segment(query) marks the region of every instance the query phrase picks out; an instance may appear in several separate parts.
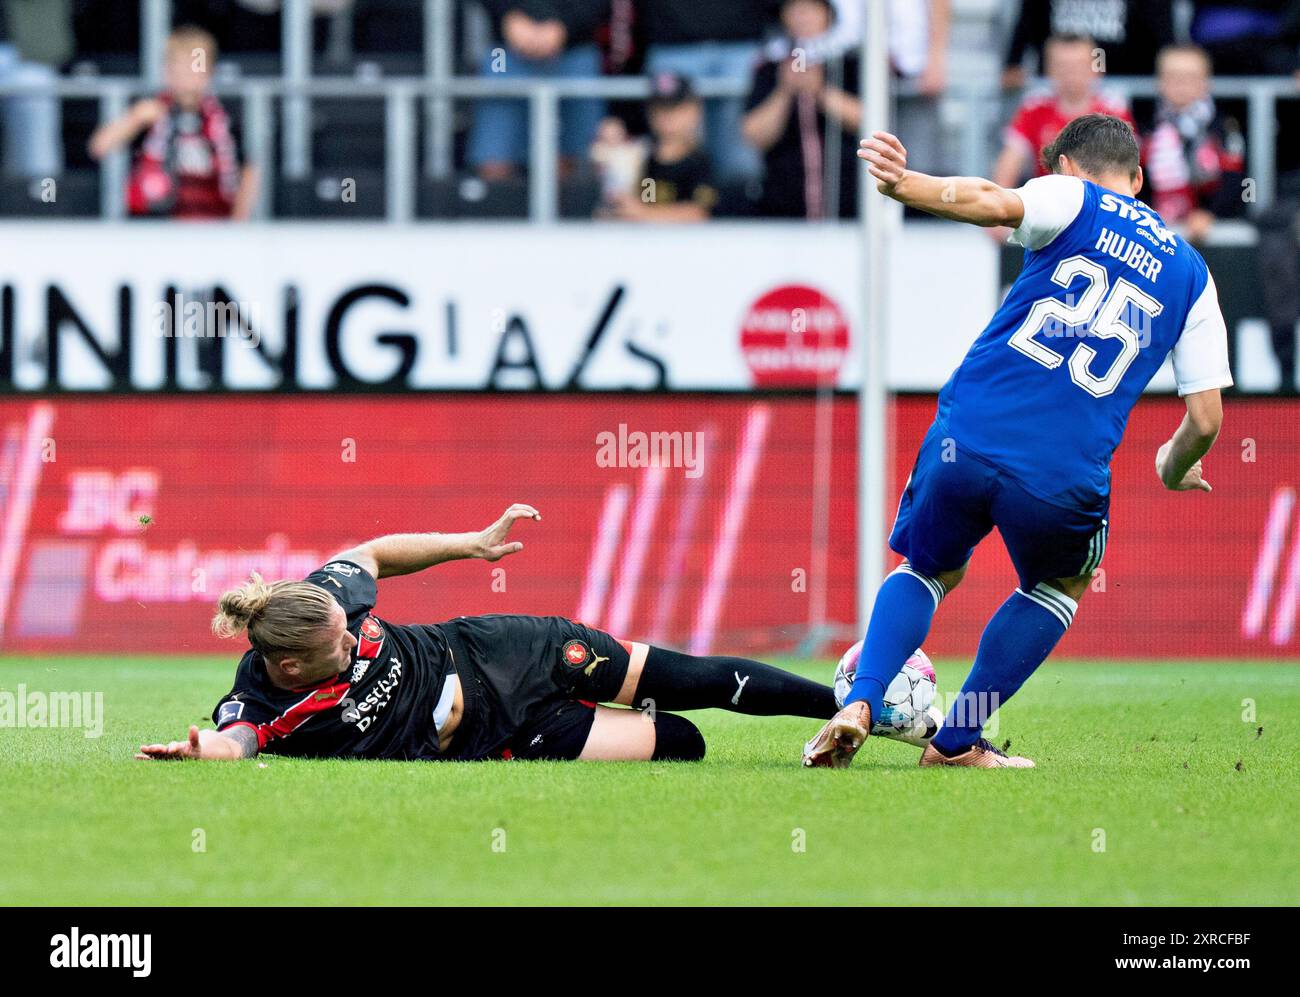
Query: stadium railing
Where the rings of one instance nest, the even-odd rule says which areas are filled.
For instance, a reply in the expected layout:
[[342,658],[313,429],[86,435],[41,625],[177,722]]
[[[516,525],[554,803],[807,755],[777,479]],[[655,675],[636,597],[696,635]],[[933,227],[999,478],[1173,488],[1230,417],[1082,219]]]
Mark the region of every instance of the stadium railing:
[[[643,77],[529,80],[461,76],[456,73],[453,0],[421,0],[423,68],[421,75],[381,76],[362,62],[355,77],[321,76],[313,73],[311,0],[284,0],[279,74],[232,76],[218,67],[216,93],[240,100],[246,156],[264,172],[255,216],[271,217],[271,200],[281,178],[306,179],[312,171],[311,101],[315,99],[382,100],[384,108],[382,167],[385,217],[394,223],[414,220],[418,180],[445,181],[454,177],[455,101],[516,96],[529,102],[528,218],[545,223],[560,217],[557,160],[560,101],[578,97],[639,101],[649,95],[649,81]],[[100,122],[122,114],[132,98],[157,91],[161,79],[163,45],[173,17],[169,0],[140,0],[140,76],[71,76],[48,86],[0,85],[0,98],[28,94],[97,101]],[[1221,78],[1214,82],[1214,96],[1247,101],[1248,166],[1257,205],[1270,204],[1276,189],[1276,106],[1279,99],[1298,96],[1294,81],[1287,77],[1268,78]],[[962,174],[986,174],[996,152],[997,132],[1006,114],[1007,96],[992,82],[954,80],[943,98],[957,103],[958,136],[956,161]],[[120,219],[125,211],[121,193],[129,164],[125,151],[106,158],[99,168],[99,217]],[[1108,86],[1132,99],[1153,97],[1156,85],[1150,78],[1107,78]],[[702,80],[697,89],[705,99],[744,97],[748,85]],[[896,83],[895,100],[916,99],[916,88]],[[276,101],[280,102],[279,156],[273,155]],[[423,104],[423,157],[417,115]],[[375,163],[357,162],[356,169],[373,168]]]
[[[557,162],[560,100],[574,98],[641,100],[649,95],[649,80],[643,77],[609,77],[547,81],[458,77],[436,80],[423,76],[364,78],[278,76],[221,80],[214,89],[221,96],[240,100],[247,157],[264,171],[257,216],[271,216],[271,193],[279,177],[304,178],[311,172],[311,142],[307,113],[313,99],[383,101],[384,111],[384,146],[382,154],[386,219],[397,223],[415,219],[416,186],[421,177],[443,181],[454,176],[454,101],[510,96],[528,101],[530,126],[528,218],[541,223],[558,218]],[[1277,101],[1298,96],[1295,81],[1286,77],[1216,79],[1215,98],[1245,100],[1248,175],[1255,183],[1255,205],[1269,205],[1276,191]],[[1004,94],[995,87],[955,82],[944,97],[958,103],[960,128],[958,161],[963,174],[985,174],[996,151],[996,132],[1003,116]],[[28,94],[52,95],[61,100],[97,100],[99,120],[109,120],[125,111],[132,98],[154,90],[144,77],[70,77],[45,87],[0,85],[0,98]],[[121,195],[128,165],[126,152],[107,157],[100,166],[100,218],[121,219],[125,210]],[[1107,78],[1108,87],[1132,99],[1154,97],[1155,81],[1142,78]],[[702,81],[697,88],[704,99],[743,96],[745,88],[719,81]],[[283,109],[279,156],[273,154],[276,101]],[[418,155],[419,131],[417,117],[422,105],[425,118],[423,158]],[[895,94],[896,99],[911,100],[915,92],[904,86]]]

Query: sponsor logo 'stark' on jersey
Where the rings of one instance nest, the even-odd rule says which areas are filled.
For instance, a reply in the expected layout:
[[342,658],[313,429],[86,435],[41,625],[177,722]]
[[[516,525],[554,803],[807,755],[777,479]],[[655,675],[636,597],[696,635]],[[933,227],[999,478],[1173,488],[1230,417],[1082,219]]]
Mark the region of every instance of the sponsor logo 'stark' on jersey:
[[1026,249],[1023,268],[1004,301],[940,393],[938,420],[961,452],[971,453],[1008,473],[1038,497],[1068,507],[1094,508],[1107,500],[1111,457],[1122,437],[1130,411],[1170,353],[1180,395],[1230,386],[1226,331],[1213,280],[1199,252],[1172,231],[1146,204],[1076,177],[1053,175],[1032,180],[1016,191],[1024,203],[1024,219],[1010,240]]
[[218,731],[242,724],[255,730],[260,752],[311,757],[438,758],[438,742],[433,710],[447,674],[454,670],[444,637],[437,626],[398,626],[372,615],[377,596],[376,579],[361,567],[348,561],[332,561],[304,579],[327,590],[346,611],[348,631],[359,641],[345,670],[310,688],[287,690],[270,683],[262,655],[252,648],[241,658],[232,690],[220,702],[212,715]]

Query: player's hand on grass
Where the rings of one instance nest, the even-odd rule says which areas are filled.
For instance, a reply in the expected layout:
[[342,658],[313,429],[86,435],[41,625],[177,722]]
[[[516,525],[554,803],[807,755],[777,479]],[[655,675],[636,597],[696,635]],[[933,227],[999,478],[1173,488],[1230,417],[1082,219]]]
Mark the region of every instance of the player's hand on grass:
[[868,171],[877,181],[877,189],[881,194],[892,195],[896,186],[903,178],[906,172],[906,150],[897,137],[885,131],[875,131],[871,137],[861,141],[857,156],[868,164]]
[[1161,480],[1169,490],[1180,491],[1198,490],[1208,492],[1212,491],[1210,484],[1203,478],[1202,463],[1199,459],[1189,468],[1180,481],[1170,484],[1167,475],[1167,469],[1173,444],[1172,440],[1162,445],[1159,449],[1156,456],[1156,470]]
[[515,553],[523,549],[523,543],[519,541],[507,541],[510,528],[516,520],[527,518],[536,521],[541,521],[540,513],[529,505],[517,503],[509,507],[500,519],[486,529],[479,535],[476,547],[476,556],[488,561],[496,561],[509,554]]
[[138,760],[171,760],[198,759],[203,757],[199,728],[191,724],[186,741],[174,741],[164,744],[142,745],[134,757]]

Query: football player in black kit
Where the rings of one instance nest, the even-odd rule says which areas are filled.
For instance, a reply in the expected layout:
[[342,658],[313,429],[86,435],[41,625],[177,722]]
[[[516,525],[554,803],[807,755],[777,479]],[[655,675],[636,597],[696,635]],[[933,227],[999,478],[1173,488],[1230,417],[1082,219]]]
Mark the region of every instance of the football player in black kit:
[[566,618],[513,615],[462,617],[432,625],[397,625],[375,616],[377,579],[420,571],[445,561],[467,557],[495,561],[524,547],[507,536],[516,520],[542,518],[532,506],[516,504],[482,533],[389,535],[340,553],[304,580],[267,584],[257,577],[222,596],[212,628],[221,636],[233,637],[247,629],[251,646],[239,662],[233,687],[214,710],[215,731],[191,726],[186,740],[140,746],[139,759],[242,759],[265,753],[295,756],[433,760],[474,760],[494,758],[585,760],[699,760],[706,751],[696,725],[670,711],[716,708],[754,715],[785,714],[826,720],[836,713],[832,689],[754,660],[723,656],[693,656],[616,638]]

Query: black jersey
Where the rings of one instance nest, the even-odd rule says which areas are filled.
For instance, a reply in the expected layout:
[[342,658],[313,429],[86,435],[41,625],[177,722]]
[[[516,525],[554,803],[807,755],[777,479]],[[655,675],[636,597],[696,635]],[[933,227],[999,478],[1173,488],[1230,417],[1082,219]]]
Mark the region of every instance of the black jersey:
[[718,193],[713,181],[713,172],[709,156],[699,148],[679,160],[669,162],[660,160],[656,153],[651,156],[645,169],[645,176],[655,182],[655,201],[660,204],[693,203],[711,212],[718,200]]
[[261,654],[251,648],[239,662],[233,688],[217,705],[212,717],[219,732],[241,723],[255,730],[260,751],[293,756],[416,759],[438,758],[437,719],[448,711],[457,679],[447,643],[440,626],[400,626],[372,615],[378,592],[375,578],[353,562],[335,560],[305,578],[331,593],[347,614],[347,629],[358,641],[348,669],[310,688],[289,691],[271,683]]

